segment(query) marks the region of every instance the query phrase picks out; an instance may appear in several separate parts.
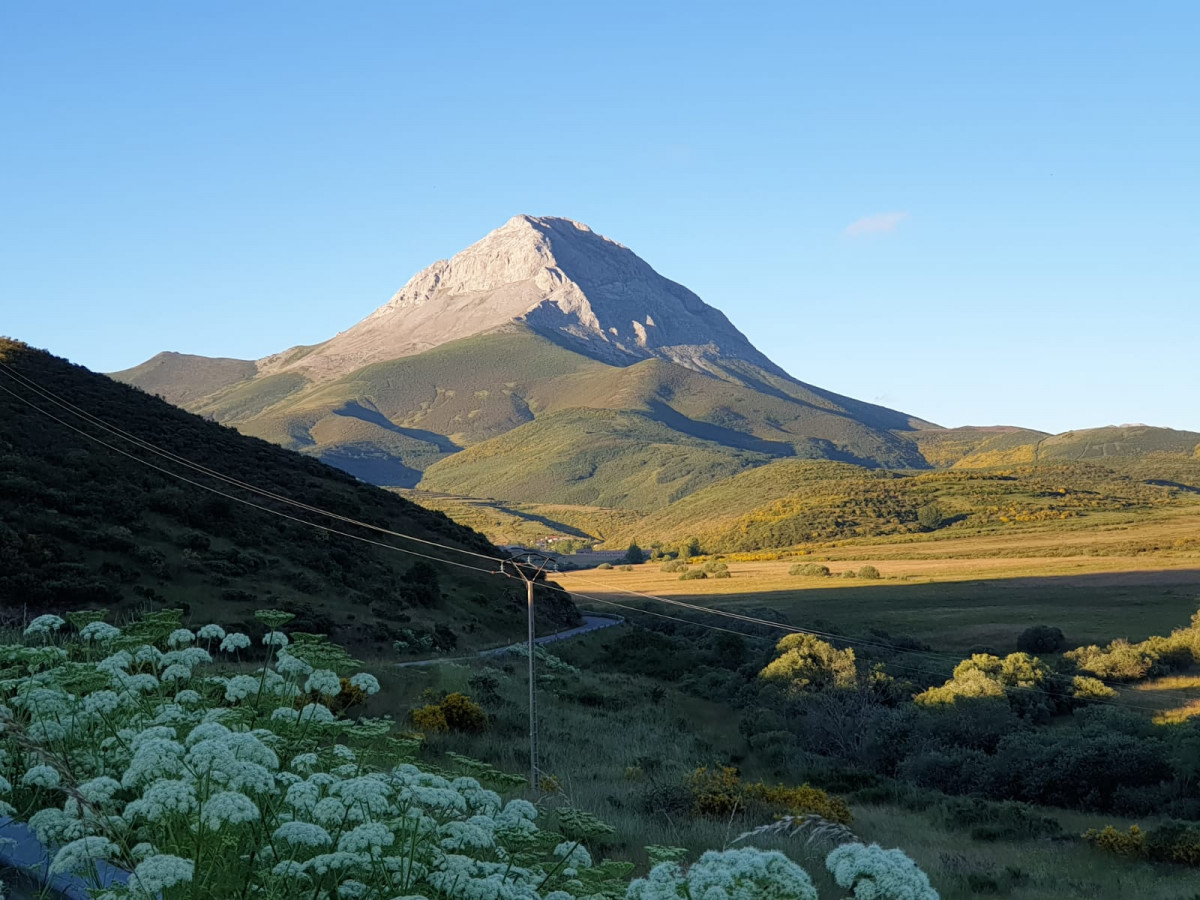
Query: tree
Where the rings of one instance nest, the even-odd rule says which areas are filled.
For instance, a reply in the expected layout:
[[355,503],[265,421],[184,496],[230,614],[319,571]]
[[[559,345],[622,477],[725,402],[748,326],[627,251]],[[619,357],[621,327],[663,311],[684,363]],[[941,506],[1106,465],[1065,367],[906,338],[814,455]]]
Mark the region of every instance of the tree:
[[792,691],[822,690],[833,688],[854,688],[857,683],[857,671],[853,649],[838,650],[832,645],[810,634],[792,634],[785,637],[778,643],[776,648],[780,655],[765,667],[759,676],[768,681],[784,682]]
[[945,514],[941,506],[936,503],[930,503],[918,508],[917,515],[918,522],[923,529],[928,530],[934,530],[941,526],[945,520]]
[[1024,630],[1017,639],[1017,650],[1032,654],[1043,653],[1052,653],[1061,650],[1065,643],[1065,638],[1063,633],[1059,628],[1045,625],[1036,625]]
[[631,541],[621,562],[628,564],[642,564],[645,560],[645,554],[635,541]]
[[699,556],[703,553],[702,548],[698,538],[693,536],[689,538],[680,546],[680,558],[689,558]]

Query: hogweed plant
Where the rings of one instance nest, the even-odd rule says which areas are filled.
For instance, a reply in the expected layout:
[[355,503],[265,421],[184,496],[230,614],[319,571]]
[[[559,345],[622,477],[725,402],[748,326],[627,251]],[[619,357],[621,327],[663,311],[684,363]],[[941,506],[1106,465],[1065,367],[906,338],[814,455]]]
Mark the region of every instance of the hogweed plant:
[[[51,872],[74,874],[88,884],[92,898],[311,900],[733,900],[808,900],[817,896],[806,872],[782,854],[745,847],[706,854],[686,868],[680,848],[649,848],[654,865],[648,877],[630,882],[632,863],[594,860],[592,850],[614,829],[586,812],[564,808],[554,812],[557,831],[546,827],[540,809],[526,800],[501,797],[524,781],[466,757],[450,755],[450,771],[414,764],[420,737],[398,734],[391,720],[346,715],[357,699],[379,692],[379,682],[369,673],[346,674],[357,664],[344,650],[316,635],[283,633],[290,614],[261,610],[263,664],[248,674],[236,659],[255,645],[248,636],[210,623],[194,631],[182,625],[180,611],[158,611],[118,630],[97,613],[35,618],[19,644],[0,645],[0,814],[25,822],[53,852]],[[854,897],[929,900],[936,892],[913,893],[910,885],[929,882],[903,854],[874,847],[852,853],[843,846],[830,855],[830,869]],[[97,864],[102,861],[130,873],[128,884],[103,884]]]

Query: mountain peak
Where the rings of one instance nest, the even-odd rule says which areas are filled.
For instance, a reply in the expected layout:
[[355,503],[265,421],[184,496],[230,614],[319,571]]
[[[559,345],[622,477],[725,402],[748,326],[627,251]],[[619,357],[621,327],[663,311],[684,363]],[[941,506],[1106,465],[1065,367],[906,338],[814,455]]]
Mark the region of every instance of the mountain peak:
[[438,261],[415,275],[390,300],[355,326],[302,355],[288,351],[260,361],[260,371],[300,370],[317,379],[336,377],[367,364],[420,353],[448,342],[520,323],[573,350],[620,366],[656,356],[699,371],[714,371],[719,360],[740,359],[780,375],[785,374],[768,360],[719,312],[686,288],[663,277],[627,247],[592,230],[589,226],[568,218],[518,215],[449,259]]

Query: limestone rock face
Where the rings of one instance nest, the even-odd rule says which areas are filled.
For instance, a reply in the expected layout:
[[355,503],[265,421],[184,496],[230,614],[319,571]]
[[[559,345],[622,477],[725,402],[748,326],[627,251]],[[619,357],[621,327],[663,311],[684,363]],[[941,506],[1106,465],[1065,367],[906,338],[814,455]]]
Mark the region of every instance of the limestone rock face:
[[523,323],[548,338],[590,356],[621,365],[656,356],[698,371],[712,371],[715,361],[743,360],[780,376],[785,374],[760,352],[723,315],[686,288],[660,275],[629,249],[568,218],[521,216],[514,218],[450,259],[436,262],[413,277],[387,303],[348,330],[312,348],[289,350],[258,361],[260,375],[295,370],[316,381],[337,377],[369,364],[421,353],[446,342]]

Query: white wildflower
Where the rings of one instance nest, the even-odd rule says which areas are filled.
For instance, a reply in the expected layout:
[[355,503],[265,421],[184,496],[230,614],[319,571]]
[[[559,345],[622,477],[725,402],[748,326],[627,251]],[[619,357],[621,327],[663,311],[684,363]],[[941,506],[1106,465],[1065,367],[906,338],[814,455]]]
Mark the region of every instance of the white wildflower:
[[325,705],[311,703],[304,706],[300,712],[300,723],[324,724],[334,722],[336,718],[333,714]]
[[271,631],[264,635],[262,641],[263,645],[283,648],[289,646],[289,641],[287,637],[283,632]]
[[91,867],[95,860],[105,859],[116,854],[119,849],[109,839],[96,836],[85,836],[62,846],[50,864],[49,872],[53,874],[70,873]]
[[187,666],[180,663],[176,663],[167,667],[160,675],[160,679],[163,684],[188,681],[192,676],[192,670]]
[[120,629],[103,621],[96,621],[86,625],[80,630],[79,637],[86,643],[108,643],[120,635]]
[[120,697],[112,690],[100,690],[86,696],[83,703],[85,713],[90,716],[107,716],[116,711],[121,705]]
[[443,837],[439,845],[444,849],[449,850],[484,849],[494,846],[495,838],[495,822],[487,816],[475,816],[465,821],[453,820],[441,826],[438,831]]
[[319,760],[317,754],[313,753],[302,753],[294,756],[289,765],[293,769],[300,772],[310,771],[318,765]]
[[374,857],[378,857],[382,847],[389,846],[394,842],[395,836],[388,827],[380,823],[373,822],[358,825],[340,837],[337,844],[337,849],[344,852],[359,853],[367,852]]
[[260,685],[260,679],[247,675],[234,675],[226,681],[225,699],[229,702],[236,702],[258,692]]
[[316,848],[329,846],[333,843],[331,835],[326,829],[318,825],[306,822],[293,821],[286,822],[278,827],[273,834],[274,840],[298,846]]
[[65,622],[65,620],[56,615],[47,614],[36,617],[27,627],[24,631],[24,637],[48,635],[61,629]]
[[184,628],[180,628],[171,632],[167,639],[168,646],[173,647],[180,647],[188,645],[195,641],[196,636],[190,629]]
[[109,776],[98,776],[82,783],[77,787],[77,791],[82,798],[89,803],[99,806],[108,803],[121,788],[121,784]]
[[376,677],[368,673],[358,673],[350,678],[350,684],[359,689],[369,696],[376,694],[380,691],[380,685]]
[[157,737],[140,744],[121,779],[123,787],[134,788],[161,778],[172,778],[182,774],[184,748],[178,742],[165,738]]
[[109,656],[94,665],[96,669],[107,674],[112,675],[119,671],[123,671],[129,668],[133,661],[132,656],[126,651],[122,650]]
[[131,881],[140,890],[152,897],[156,896],[166,889],[182,883],[191,882],[194,876],[194,862],[169,854],[150,856],[138,864],[135,869]]
[[175,703],[182,705],[194,705],[200,703],[202,700],[201,696],[197,691],[189,689],[178,691],[174,698]]
[[312,858],[305,863],[306,868],[320,876],[324,876],[330,872],[349,869],[353,867],[368,865],[371,858],[362,855],[343,852],[339,852],[322,854]]
[[234,632],[226,635],[221,641],[220,650],[227,653],[232,653],[242,649],[246,649],[251,645],[251,641],[249,637],[243,633],[238,632]]
[[201,822],[215,832],[228,825],[236,825],[258,820],[260,816],[260,811],[256,804],[243,794],[230,791],[222,791],[211,796],[204,805],[201,811]]
[[313,667],[308,663],[281,650],[277,656],[276,668],[282,675],[295,678],[300,678],[313,673]]
[[341,691],[340,679],[335,672],[328,670],[315,670],[308,678],[305,684],[305,691],[311,694],[319,694],[330,697],[337,696]]
[[58,808],[51,807],[39,810],[29,817],[28,824],[43,844],[65,844],[84,836],[84,825],[82,821]]
[[177,780],[160,780],[148,785],[140,798],[127,804],[122,815],[126,821],[133,822],[140,818],[153,822],[157,822],[172,815],[188,815],[197,809],[198,804],[194,787],[186,782]]
[[163,657],[163,653],[155,646],[151,644],[147,644],[141,646],[134,651],[133,662],[139,664],[144,664],[148,663],[157,666],[161,661]]
[[48,789],[57,788],[61,783],[61,777],[59,772],[49,765],[41,764],[33,767],[26,771],[21,779],[21,784],[26,787],[34,787]]
[[851,890],[855,900],[937,900],[939,895],[931,885],[927,876],[912,859],[898,849],[884,850],[877,844],[866,845],[855,843],[841,845],[830,852],[826,858],[826,866],[839,886]]
[[285,860],[276,864],[272,870],[272,874],[276,877],[286,879],[310,880],[303,864],[294,860]]
[[337,890],[339,900],[359,900],[367,895],[368,887],[365,883],[352,879],[348,879],[339,884]]
[[222,626],[218,624],[209,624],[200,628],[197,634],[199,639],[208,641],[215,640],[221,640],[226,637],[226,633]]
[[270,717],[272,721],[286,722],[292,724],[298,723],[300,712],[289,707],[279,707],[273,710]]
[[191,646],[181,649],[171,650],[163,655],[161,663],[165,665],[181,664],[191,668],[210,664],[214,661],[208,651],[200,647]]
[[565,841],[556,846],[553,851],[555,856],[565,860],[567,865],[576,868],[590,868],[593,863],[590,853],[579,842]]

